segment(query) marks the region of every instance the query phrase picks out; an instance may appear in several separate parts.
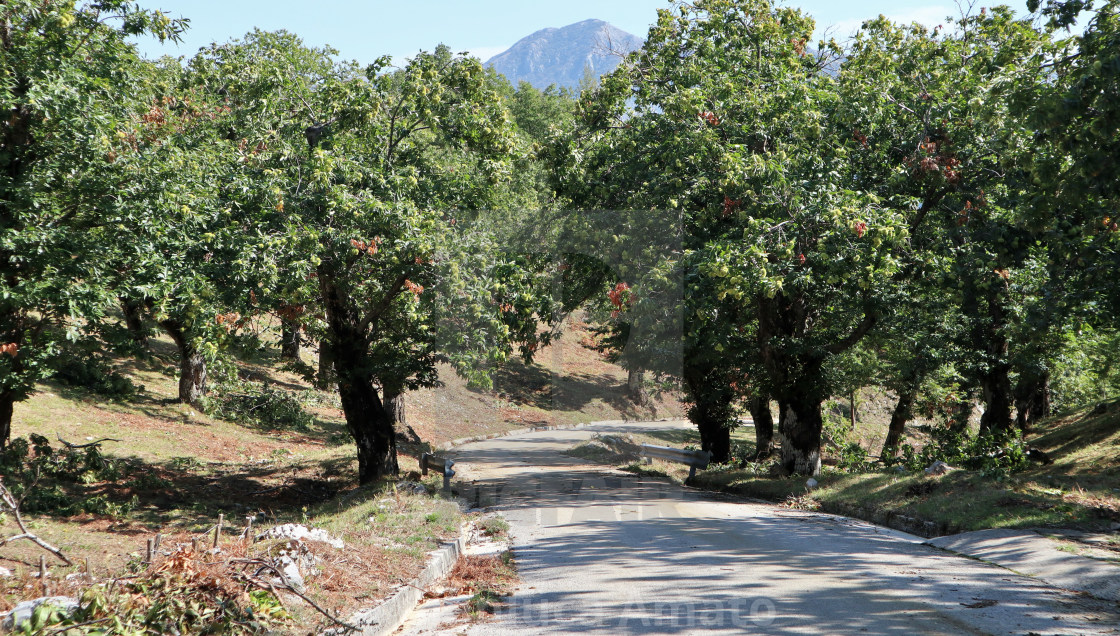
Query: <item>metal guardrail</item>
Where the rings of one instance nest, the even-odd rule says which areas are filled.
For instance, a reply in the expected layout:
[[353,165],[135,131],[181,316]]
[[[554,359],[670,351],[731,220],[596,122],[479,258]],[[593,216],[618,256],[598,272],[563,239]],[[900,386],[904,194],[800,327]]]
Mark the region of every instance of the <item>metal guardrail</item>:
[[434,470],[438,467],[443,476],[443,490],[450,493],[450,480],[456,473],[452,468],[455,463],[453,460],[435,455],[431,453],[423,453],[420,458],[419,462],[422,475],[427,476],[430,467]]
[[640,456],[654,458],[690,465],[689,481],[694,478],[697,469],[706,469],[711,461],[711,453],[707,451],[696,451],[646,444],[642,444],[640,448]]

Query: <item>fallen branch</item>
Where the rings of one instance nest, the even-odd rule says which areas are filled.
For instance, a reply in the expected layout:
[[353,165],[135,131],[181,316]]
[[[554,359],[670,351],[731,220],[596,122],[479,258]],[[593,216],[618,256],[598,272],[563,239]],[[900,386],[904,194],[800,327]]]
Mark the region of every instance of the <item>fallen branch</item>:
[[[294,588],[282,571],[270,563],[262,559],[231,559],[229,563],[239,563],[249,565],[259,565],[258,572],[263,569],[271,570],[280,580],[282,588],[304,600],[319,612],[338,625],[350,631],[357,632],[363,631],[360,628],[345,622],[329,613],[329,611],[323,608],[310,598]],[[272,583],[261,581],[243,572],[245,579],[263,590],[270,591],[275,594],[275,589]]]
[[[20,534],[0,540],[0,548],[12,541],[23,539],[29,540],[56,556],[67,566],[72,565],[71,561],[56,547],[48,543],[28,530],[21,516],[20,509],[22,498],[17,501],[8,488],[0,480],[0,501],[12,511],[17,524],[21,530]],[[28,491],[38,483],[37,478]]]
[[60,435],[56,433],[56,438],[70,450],[75,450],[87,448],[100,445],[102,442],[107,441],[119,442],[122,440],[111,438],[104,438],[85,444],[73,444],[63,439]]

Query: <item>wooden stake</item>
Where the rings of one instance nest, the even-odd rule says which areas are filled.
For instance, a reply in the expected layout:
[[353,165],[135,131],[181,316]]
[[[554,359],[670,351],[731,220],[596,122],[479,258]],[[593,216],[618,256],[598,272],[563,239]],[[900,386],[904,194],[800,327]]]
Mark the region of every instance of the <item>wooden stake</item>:
[[153,559],[155,543],[154,539],[148,537],[147,541],[146,552],[146,562],[150,564],[152,563]]
[[40,582],[45,585],[46,575],[46,562],[45,555],[40,555],[39,560],[39,576]]
[[252,538],[252,529],[254,518],[254,516],[246,516],[246,527],[245,534],[246,538]]
[[84,559],[85,569],[88,578],[92,579],[92,573],[89,561],[88,557]]
[[159,550],[162,540],[162,534],[157,534],[155,538],[155,550]]
[[218,548],[219,540],[224,520],[224,515],[220,512],[217,525],[215,527],[213,542],[213,547]]

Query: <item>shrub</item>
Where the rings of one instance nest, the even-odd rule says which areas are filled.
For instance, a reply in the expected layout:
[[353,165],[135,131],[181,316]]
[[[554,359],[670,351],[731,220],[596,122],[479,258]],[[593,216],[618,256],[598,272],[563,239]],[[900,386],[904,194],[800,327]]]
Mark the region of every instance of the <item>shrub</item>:
[[86,389],[101,396],[122,400],[134,398],[143,388],[138,386],[111,366],[101,357],[91,352],[87,352],[75,354],[71,352],[57,364],[54,378],[67,385]]
[[299,398],[289,392],[272,387],[263,382],[258,385],[250,385],[251,390],[244,393],[229,393],[211,403],[210,414],[225,419],[270,429],[281,429],[305,432],[310,431],[314,423],[314,418],[304,410],[303,404]]

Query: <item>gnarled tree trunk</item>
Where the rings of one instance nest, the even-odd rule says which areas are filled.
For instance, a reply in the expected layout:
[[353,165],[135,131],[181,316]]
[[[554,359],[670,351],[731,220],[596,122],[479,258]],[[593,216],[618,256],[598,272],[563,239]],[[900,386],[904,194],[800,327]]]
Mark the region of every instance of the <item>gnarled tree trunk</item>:
[[383,382],[384,401],[386,409],[391,419],[398,438],[411,443],[419,443],[422,441],[413,428],[407,424],[405,390],[399,383],[389,382]]
[[734,395],[729,382],[722,378],[718,372],[706,365],[696,363],[690,364],[686,363],[684,370],[685,387],[692,403],[687,412],[689,419],[697,426],[701,439],[701,449],[711,453],[711,461],[715,463],[727,463],[730,459],[731,453],[730,434],[733,422],[734,412],[732,405]]
[[14,412],[14,404],[16,401],[16,397],[14,393],[9,391],[0,391],[0,449],[6,448],[11,436],[11,424]]
[[627,369],[627,393],[631,400],[637,405],[641,407],[647,407],[651,406],[652,402],[649,395],[644,386],[644,372],[640,369]]
[[281,359],[298,360],[300,355],[301,338],[298,324],[286,319],[281,319]]
[[315,380],[316,387],[323,390],[329,389],[334,382],[335,376],[333,356],[331,352],[331,346],[328,339],[324,338],[319,342],[318,361],[318,368]]
[[760,460],[770,456],[773,451],[774,424],[768,396],[758,396],[749,400],[748,407],[751,414],[755,429],[756,445],[756,452],[755,459]]
[[779,400],[779,433],[781,437],[781,466],[786,474],[796,474],[815,476],[820,473],[821,463],[821,436],[823,424],[821,409],[821,402],[803,398],[794,400]]
[[1016,389],[1016,425],[1022,432],[1028,432],[1031,426],[1040,419],[1049,415],[1051,411],[1050,371],[1046,368],[1032,372],[1025,372],[1021,374]]
[[206,384],[207,374],[206,361],[201,351],[197,349],[181,323],[172,319],[168,319],[160,322],[161,327],[165,330],[175,343],[179,352],[180,358],[179,401],[195,408],[201,408],[201,401],[207,390]]
[[147,330],[144,325],[141,302],[122,296],[119,299],[126,327],[135,343],[147,352],[150,346]]
[[889,424],[887,436],[879,458],[884,462],[895,457],[905,431],[906,424],[912,417],[913,407],[917,394],[916,388],[909,385],[901,389]]
[[330,352],[337,378],[340,398],[348,429],[355,441],[359,466],[358,475],[359,483],[365,484],[399,472],[396,450],[396,441],[393,418],[378,393],[376,380],[371,369],[367,338],[361,326],[362,321],[357,306],[335,285],[331,272],[324,267],[320,267],[318,276],[330,335]]

